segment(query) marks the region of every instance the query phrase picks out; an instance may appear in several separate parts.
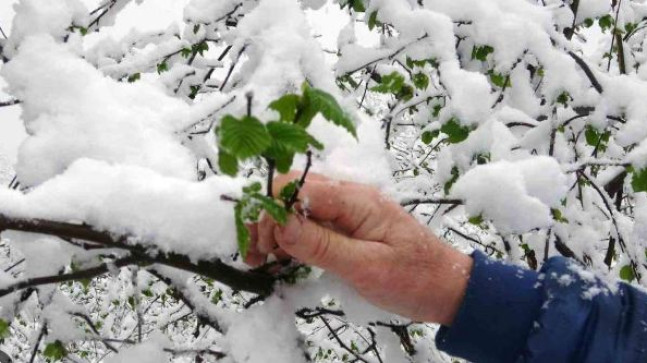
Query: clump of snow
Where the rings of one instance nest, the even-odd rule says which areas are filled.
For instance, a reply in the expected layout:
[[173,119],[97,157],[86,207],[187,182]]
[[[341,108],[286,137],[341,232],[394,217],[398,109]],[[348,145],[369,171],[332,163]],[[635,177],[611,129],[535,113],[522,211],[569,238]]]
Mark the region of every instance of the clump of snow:
[[452,195],[465,201],[465,207],[468,214],[473,216],[482,215],[486,218],[490,219],[501,233],[519,233],[526,232],[534,228],[540,228],[550,226],[553,222],[550,209],[558,205],[568,189],[567,179],[556,160],[548,157],[538,156],[514,162],[504,161],[478,166],[470,170],[458,180],[452,189]]
[[241,6],[242,2],[237,0],[222,0],[218,1],[204,0],[192,0],[184,7],[184,19],[193,23],[203,23],[208,24],[232,12],[237,8]]
[[296,0],[264,0],[241,20],[235,30],[227,36],[239,38],[239,46],[232,50],[233,58],[244,42],[248,45],[245,49],[245,55],[249,60],[242,66],[238,75],[232,82],[246,82],[246,89],[254,91],[254,101],[263,107],[286,92],[293,92],[307,79],[314,86],[335,94],[339,92],[320,47],[310,35],[311,31],[303,11]]
[[59,0],[55,1],[43,0],[24,0],[13,6],[16,13],[11,30],[11,35],[3,51],[7,56],[12,57],[15,53],[17,49],[27,37],[38,34],[48,34],[58,39],[62,39],[68,32],[68,28],[72,25],[81,26],[87,25],[88,21],[88,11],[84,4],[78,0]]
[[50,36],[40,35],[28,38],[22,44],[18,53],[2,70],[2,75],[8,82],[10,92],[23,101],[23,118],[29,136],[23,144],[19,152],[16,170],[22,183],[29,185],[39,184],[60,173],[78,158],[86,157],[113,162],[147,167],[163,174],[185,179],[195,178],[194,159],[189,150],[182,146],[174,135],[174,124],[164,115],[188,108],[184,102],[166,95],[159,89],[141,82],[130,84],[117,82],[104,76],[92,66],[66,49],[65,45],[57,44]]
[[301,337],[294,324],[294,312],[282,302],[278,296],[272,296],[262,305],[251,308],[245,314],[238,317],[231,325],[225,337],[228,344],[228,351],[234,361],[252,363],[281,362],[304,362],[305,358],[299,344]]
[[219,200],[222,194],[237,195],[244,184],[242,180],[219,176],[213,176],[201,182],[183,180],[162,175],[152,170],[136,166],[112,165],[105,162],[88,159],[81,159],[71,165],[64,173],[45,182],[26,195],[17,191],[0,189],[0,213],[15,217],[42,218],[63,221],[81,221],[119,235],[132,235],[138,243],[155,247],[165,252],[172,251],[186,255],[196,260],[227,256],[236,251],[233,211],[233,204]]
[[106,363],[129,363],[133,362],[144,363],[153,363],[166,362],[170,360],[170,354],[159,349],[170,344],[167,338],[159,332],[156,332],[149,337],[145,342],[133,346],[120,349],[119,353],[106,359]]

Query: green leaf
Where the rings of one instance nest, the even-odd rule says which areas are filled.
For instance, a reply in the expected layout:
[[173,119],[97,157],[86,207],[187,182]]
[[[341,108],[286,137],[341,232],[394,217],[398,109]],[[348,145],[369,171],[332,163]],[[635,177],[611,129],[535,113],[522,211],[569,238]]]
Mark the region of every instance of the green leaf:
[[429,145],[432,141],[433,139],[439,135],[440,131],[441,130],[436,130],[432,131],[426,131],[422,133],[421,137],[421,141],[427,145]]
[[630,282],[634,280],[635,276],[633,270],[630,265],[624,265],[620,270],[619,275],[621,279]]
[[291,199],[297,188],[298,182],[298,180],[293,180],[285,185],[281,190],[279,194],[280,199],[285,203],[286,203]]
[[598,23],[600,27],[603,32],[607,30],[607,29],[611,29],[614,25],[614,19],[610,14],[606,14],[598,19]]
[[403,85],[400,91],[396,94],[396,98],[399,99],[406,101],[411,100],[409,99],[413,98],[414,92],[414,88],[407,84],[406,84],[404,85]]
[[372,87],[371,91],[382,93],[389,93],[398,94],[401,90],[404,84],[405,80],[403,76],[395,71],[387,75],[383,76],[382,75],[379,85]]
[[443,106],[439,104],[437,104],[433,106],[432,116],[437,119]]
[[258,193],[262,190],[262,186],[260,182],[255,182],[247,186],[242,189],[244,193],[249,194],[254,193]]
[[564,217],[561,211],[561,210],[554,208],[552,210],[551,208],[551,213],[554,220],[561,223],[567,223],[569,222],[567,218]]
[[511,86],[510,80],[508,76],[494,72],[489,72],[490,78],[493,84],[497,86],[502,88]]
[[200,90],[201,88],[201,86],[199,85],[191,85],[190,87],[190,91],[191,91],[188,97],[191,99],[195,99],[195,98]]
[[488,55],[494,52],[494,48],[488,45],[478,46],[474,45],[471,55],[471,58],[474,59],[482,61],[486,61]]
[[475,216],[468,218],[468,222],[475,225],[479,226],[483,223],[484,219],[483,219],[482,215],[479,215]]
[[448,141],[453,144],[462,142],[468,137],[471,130],[469,127],[460,125],[456,118],[452,118],[439,129],[448,136]]
[[272,147],[271,146],[265,154],[275,162],[275,166],[278,172],[284,174],[290,172],[291,168],[295,154],[294,152],[291,152],[278,144],[274,143]]
[[220,145],[228,152],[239,159],[246,159],[254,156],[258,156],[270,146],[272,139],[265,126],[257,119],[250,116],[246,116],[239,120],[229,114],[222,119],[219,129]]
[[459,176],[459,172],[458,167],[454,166],[451,171],[451,173],[452,177],[444,184],[444,190],[445,196],[449,194],[454,183],[458,180]]
[[249,231],[245,225],[243,218],[243,203],[238,202],[234,208],[235,223],[236,227],[237,235],[237,242],[239,251],[244,260],[246,258],[249,247],[250,241]]
[[636,170],[633,172],[631,184],[634,191],[635,192],[647,192],[647,168],[643,168],[645,169]]
[[287,211],[273,199],[264,195],[256,193],[257,194],[250,195],[252,199],[260,203],[261,208],[267,212],[275,221],[281,225],[285,224],[287,220]]
[[230,176],[235,176],[238,171],[238,162],[236,158],[232,155],[225,151],[221,149],[218,154],[218,163],[220,171]]
[[569,93],[565,91],[564,91],[557,97],[556,102],[561,104],[565,106],[567,106],[568,103],[571,98]]
[[194,54],[198,53],[201,56],[203,56],[205,51],[208,51],[209,47],[205,40],[201,42],[196,44],[195,43],[192,47],[192,53]]
[[586,28],[590,28],[594,23],[594,20],[590,18],[586,18],[584,21],[584,24]]
[[363,0],[351,0],[353,10],[356,12],[365,12],[366,10],[365,6],[364,5]]
[[160,74],[166,71],[168,71],[168,65],[165,60],[164,62],[157,64],[157,73]]
[[600,136],[596,129],[589,125],[587,125],[585,133],[585,136],[587,144],[591,146],[596,146],[600,140]]
[[638,26],[634,23],[628,22],[629,23],[625,23],[624,27],[627,34],[629,34],[633,32],[637,27]]
[[291,122],[295,121],[295,117],[297,112],[297,108],[300,102],[300,97],[295,94],[286,94],[278,99],[270,103],[268,107],[278,112],[280,116],[280,121],[285,122]]
[[346,112],[342,109],[333,96],[321,90],[305,86],[304,97],[308,105],[322,114],[324,118],[336,125],[344,128],[356,138],[357,138],[355,127],[353,122]]
[[0,340],[3,339],[7,338],[10,334],[10,326],[8,322],[2,319],[0,319]]
[[219,289],[217,289],[214,293],[211,298],[211,302],[214,304],[217,304],[222,300],[223,290]]
[[133,83],[141,78],[141,74],[139,73],[135,73],[131,75],[127,78],[127,80],[129,83]]
[[417,88],[423,90],[427,88],[429,84],[429,77],[423,73],[417,73],[413,75],[412,79],[413,83],[416,87]]
[[378,13],[377,11],[373,11],[369,16],[368,21],[368,26],[369,30],[372,30],[377,24],[377,17]]
[[311,137],[304,129],[299,126],[293,124],[274,122],[269,122],[266,127],[273,140],[280,144],[290,151],[294,151],[303,153],[307,150]]
[[66,357],[68,353],[65,347],[61,341],[57,340],[47,344],[44,350],[43,355],[47,358],[57,361],[61,360]]
[[192,53],[192,49],[188,48],[183,48],[180,52],[181,56],[184,58],[188,58]]

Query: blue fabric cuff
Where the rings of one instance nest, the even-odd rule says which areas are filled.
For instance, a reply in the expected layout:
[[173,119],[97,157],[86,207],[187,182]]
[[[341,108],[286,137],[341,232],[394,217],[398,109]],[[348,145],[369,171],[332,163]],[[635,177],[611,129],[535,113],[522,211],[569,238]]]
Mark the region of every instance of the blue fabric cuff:
[[451,327],[442,326],[436,337],[436,344],[438,348],[452,355],[479,362],[515,362],[526,346],[527,338],[538,315],[542,302],[542,295],[536,272],[490,259],[483,252],[475,251],[472,255],[474,264],[463,302]]

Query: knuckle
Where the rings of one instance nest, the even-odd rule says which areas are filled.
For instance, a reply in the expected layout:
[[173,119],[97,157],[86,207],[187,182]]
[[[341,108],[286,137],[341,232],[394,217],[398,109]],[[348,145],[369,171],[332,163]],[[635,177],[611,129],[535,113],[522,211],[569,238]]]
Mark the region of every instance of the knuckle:
[[315,263],[324,263],[329,257],[330,250],[332,241],[331,240],[331,234],[326,231],[322,228],[317,228],[314,237],[315,237],[314,242],[315,241],[312,252],[312,258]]

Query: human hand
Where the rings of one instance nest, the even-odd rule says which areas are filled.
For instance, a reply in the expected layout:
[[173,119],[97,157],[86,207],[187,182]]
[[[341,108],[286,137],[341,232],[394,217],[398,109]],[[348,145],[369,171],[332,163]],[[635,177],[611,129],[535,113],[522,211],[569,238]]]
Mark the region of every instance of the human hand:
[[[384,309],[418,321],[437,322],[449,326],[460,307],[472,266],[472,259],[443,243],[399,205],[382,194],[376,188],[357,183],[332,180],[320,175],[310,174],[299,194],[300,202],[296,205],[299,215],[291,215],[284,226],[280,226],[266,214],[258,224],[250,226],[252,243],[246,262],[252,265],[262,264],[271,252],[281,259],[290,256],[308,264],[315,265],[339,276],[346,281],[371,303]],[[283,186],[299,177],[300,173],[294,172],[274,178],[273,191],[276,196]]]

